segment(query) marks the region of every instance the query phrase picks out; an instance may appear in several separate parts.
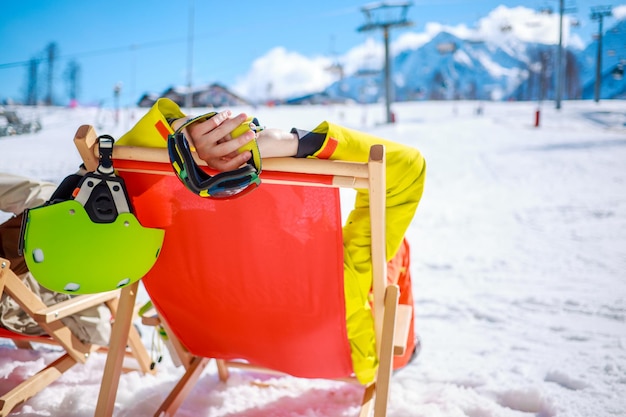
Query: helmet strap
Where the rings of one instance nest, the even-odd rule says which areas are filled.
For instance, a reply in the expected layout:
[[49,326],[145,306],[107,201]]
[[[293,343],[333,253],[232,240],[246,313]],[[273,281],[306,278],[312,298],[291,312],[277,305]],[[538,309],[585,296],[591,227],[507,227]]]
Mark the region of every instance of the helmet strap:
[[98,138],[99,142],[99,165],[96,171],[85,174],[74,193],[74,199],[84,207],[90,218],[95,223],[110,223],[114,221],[120,213],[132,213],[131,205],[123,179],[115,175],[112,159],[113,147],[114,139],[108,135],[103,135]]

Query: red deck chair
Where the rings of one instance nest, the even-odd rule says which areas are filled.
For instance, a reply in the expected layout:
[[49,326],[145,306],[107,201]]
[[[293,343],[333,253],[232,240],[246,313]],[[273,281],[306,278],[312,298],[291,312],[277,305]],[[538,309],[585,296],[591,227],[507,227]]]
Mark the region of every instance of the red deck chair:
[[[186,372],[155,415],[173,415],[211,358],[217,359],[220,378],[227,379],[229,366],[261,368],[298,377],[354,380],[350,348],[347,337],[343,272],[343,250],[339,187],[369,188],[371,197],[373,285],[373,303],[379,364],[376,380],[365,389],[361,415],[368,415],[373,405],[376,417],[385,415],[395,345],[403,354],[407,339],[411,309],[398,309],[398,286],[387,284],[384,229],[385,203],[384,147],[372,147],[369,163],[360,163],[288,158],[264,160],[263,184],[251,194],[234,200],[218,201],[198,197],[187,190],[173,174],[166,149],[115,146],[114,166],[124,179],[138,218],[144,227],[165,228],[165,241],[156,264],[142,281],[169,336],[175,341]],[[107,366],[112,371],[104,376],[112,383],[103,384],[96,415],[110,415],[117,387],[116,355],[109,355]],[[96,135],[90,127],[84,126],[77,132],[76,143],[88,169],[95,164],[93,145]]]

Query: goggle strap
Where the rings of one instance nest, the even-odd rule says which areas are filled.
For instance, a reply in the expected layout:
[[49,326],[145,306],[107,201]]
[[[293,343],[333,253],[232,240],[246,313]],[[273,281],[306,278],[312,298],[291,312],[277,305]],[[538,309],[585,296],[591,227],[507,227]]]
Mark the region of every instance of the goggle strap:
[[247,177],[249,178],[249,185],[256,186],[260,183],[258,172],[253,164],[247,164],[232,171],[222,172],[212,176],[205,172],[197,164],[194,159],[188,143],[184,134],[180,133],[170,135],[168,139],[168,148],[172,165],[177,176],[189,190],[201,196],[206,197],[221,198],[215,196],[209,192],[210,189],[224,183],[226,181]]
[[177,134],[182,133],[182,130],[194,123],[208,120],[217,114],[216,112],[210,112],[205,114],[188,119],[187,121],[177,128],[174,134]]

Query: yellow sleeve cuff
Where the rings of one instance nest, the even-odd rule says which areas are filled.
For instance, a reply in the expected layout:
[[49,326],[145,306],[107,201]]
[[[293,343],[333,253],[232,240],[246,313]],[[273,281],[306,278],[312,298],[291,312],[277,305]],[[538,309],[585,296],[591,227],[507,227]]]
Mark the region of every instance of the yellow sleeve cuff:
[[136,124],[132,129],[117,140],[117,145],[136,146],[165,148],[167,145],[167,136],[174,132],[166,119],[176,119],[186,117],[177,104],[171,100],[166,98],[159,98],[152,107]]

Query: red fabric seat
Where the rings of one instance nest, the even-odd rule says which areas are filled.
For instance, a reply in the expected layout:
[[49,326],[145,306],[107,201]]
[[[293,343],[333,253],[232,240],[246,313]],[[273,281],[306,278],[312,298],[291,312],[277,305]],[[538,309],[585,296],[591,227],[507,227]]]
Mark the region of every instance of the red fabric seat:
[[0,327],[0,338],[3,338],[15,340],[20,340],[29,342],[33,341],[46,340],[53,342],[53,340],[50,336],[46,335],[36,336],[27,335],[15,332],[5,328]]
[[[302,377],[339,378],[352,375],[352,364],[346,330],[343,278],[343,252],[338,188],[266,184],[242,198],[225,201],[219,201],[198,197],[187,190],[176,177],[121,171],[140,222],[145,226],[165,229],[165,242],[156,264],[142,281],[158,312],[186,348],[196,356],[226,359],[244,359],[254,364]],[[259,213],[263,213],[263,221],[259,221]],[[319,279],[325,276],[335,277],[331,279]]]

